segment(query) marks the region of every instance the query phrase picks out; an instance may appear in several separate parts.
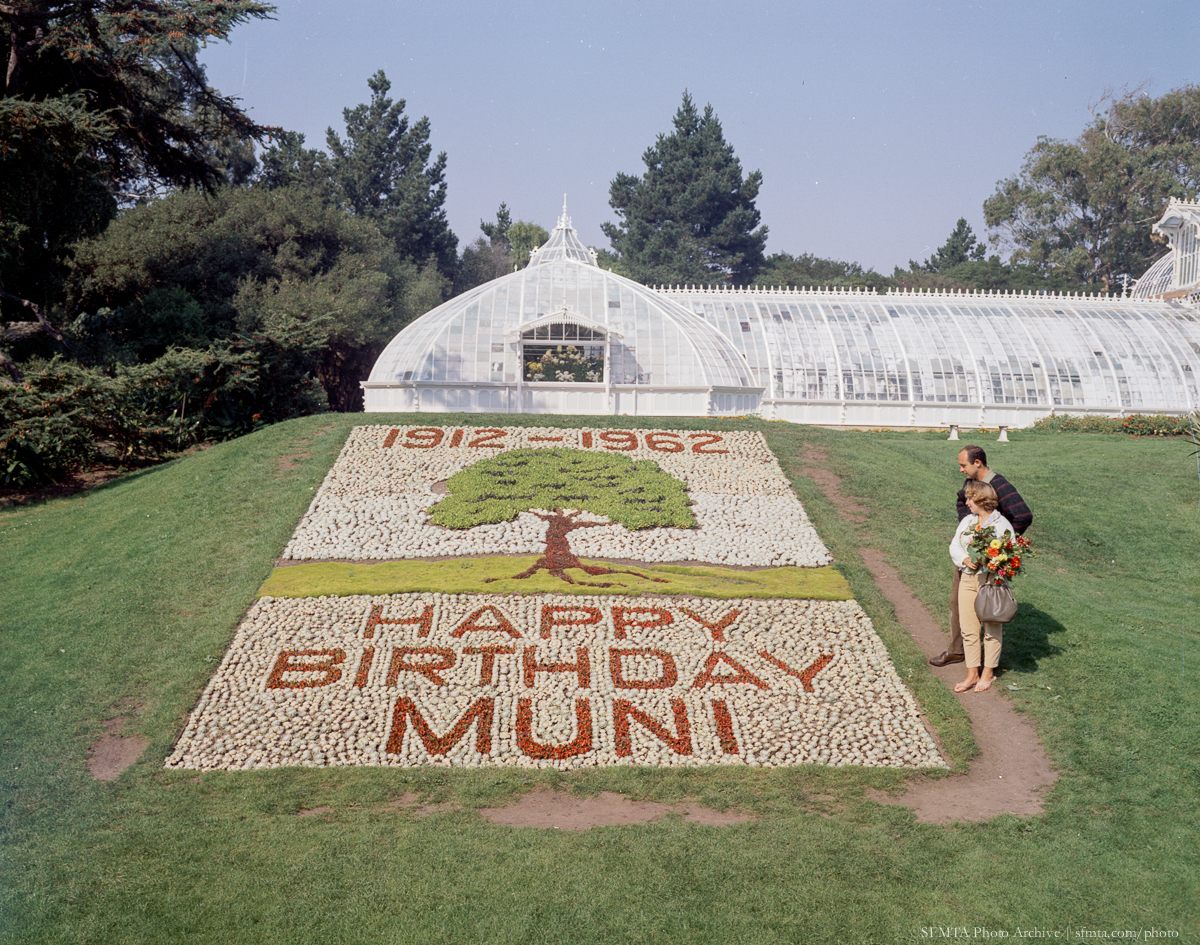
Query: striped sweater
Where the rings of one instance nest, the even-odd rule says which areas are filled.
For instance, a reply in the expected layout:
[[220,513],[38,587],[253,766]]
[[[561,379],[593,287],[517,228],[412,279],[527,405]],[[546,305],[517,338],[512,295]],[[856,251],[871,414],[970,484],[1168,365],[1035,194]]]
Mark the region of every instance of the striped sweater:
[[[1033,521],[1033,514],[1014,486],[1000,474],[991,471],[989,476],[983,480],[992,486],[998,496],[1000,513],[1011,523],[1014,530],[1018,535],[1022,535]],[[957,497],[957,514],[959,522],[971,512],[966,504],[965,487],[970,480],[965,480],[963,488],[959,490]]]

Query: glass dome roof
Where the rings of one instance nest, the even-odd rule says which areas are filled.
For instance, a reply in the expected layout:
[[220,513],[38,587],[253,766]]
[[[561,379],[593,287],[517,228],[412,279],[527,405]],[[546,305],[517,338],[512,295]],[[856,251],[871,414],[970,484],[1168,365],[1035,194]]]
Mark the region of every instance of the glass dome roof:
[[1174,251],[1170,251],[1156,261],[1135,284],[1131,293],[1131,297],[1141,299],[1158,298],[1169,292],[1172,288],[1174,277],[1174,269],[1175,255]]
[[[534,342],[560,342],[566,347],[606,344],[603,383],[678,388],[757,388],[743,358],[726,338],[687,309],[646,287],[596,266],[594,254],[579,240],[564,210],[550,240],[533,254],[527,267],[465,292],[418,318],[395,337],[375,363],[367,384],[444,383],[506,385],[529,384],[525,346]],[[573,332],[553,326],[574,326]]]
[[529,265],[547,264],[562,259],[568,259],[587,264],[596,265],[597,254],[580,241],[567,216],[566,201],[564,197],[564,206],[558,222],[550,238],[544,245],[533,250]]

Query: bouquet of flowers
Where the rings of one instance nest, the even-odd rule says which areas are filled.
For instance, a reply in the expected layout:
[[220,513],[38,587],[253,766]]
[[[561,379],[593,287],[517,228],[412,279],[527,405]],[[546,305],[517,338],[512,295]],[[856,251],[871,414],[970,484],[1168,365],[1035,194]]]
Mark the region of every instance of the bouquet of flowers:
[[994,526],[981,526],[977,525],[967,548],[976,572],[987,575],[987,583],[998,583],[1011,580],[1023,572],[1025,559],[1035,556],[1035,552],[1029,539],[1007,533],[1001,537],[996,536]]

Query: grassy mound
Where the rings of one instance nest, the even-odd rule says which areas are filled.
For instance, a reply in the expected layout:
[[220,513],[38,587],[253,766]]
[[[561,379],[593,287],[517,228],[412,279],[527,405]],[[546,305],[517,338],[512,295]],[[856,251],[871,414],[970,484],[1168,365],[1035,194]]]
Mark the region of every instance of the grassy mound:
[[[1018,589],[1022,612],[1006,630],[1001,691],[1035,721],[1061,774],[1043,817],[950,827],[919,825],[907,810],[875,804],[864,793],[925,775],[856,769],[602,770],[572,774],[483,769],[295,769],[249,772],[168,773],[161,766],[186,716],[359,415],[315,417],[281,424],[70,499],[0,511],[2,667],[0,757],[4,798],[0,941],[49,943],[242,942],[798,942],[918,942],[937,929],[1158,929],[1195,942],[1200,934],[1195,800],[1200,768],[1195,746],[1200,709],[1190,668],[1199,665],[1195,553],[1200,531],[1193,447],[1179,440],[1018,432],[1009,444],[986,443],[993,466],[1017,483],[1035,511],[1036,566]],[[765,422],[659,420],[661,429],[764,429],[851,589],[870,616],[956,762],[972,749],[957,701],[930,674],[855,552],[861,542],[880,548],[929,610],[943,619],[953,492],[962,484],[945,434],[833,432]],[[606,790],[668,803],[683,798],[754,813],[753,822],[717,829],[675,818],[645,826],[548,833],[492,826],[473,813],[543,782],[584,795]],[[97,782],[87,773],[88,747],[107,727],[150,740],[139,761],[113,782]],[[806,449],[820,450],[845,491],[871,510],[865,523],[843,521],[799,468]],[[426,816],[394,802],[410,794],[455,805]],[[480,422],[579,425],[577,418],[503,417]],[[596,426],[646,426],[645,419],[611,418]]]

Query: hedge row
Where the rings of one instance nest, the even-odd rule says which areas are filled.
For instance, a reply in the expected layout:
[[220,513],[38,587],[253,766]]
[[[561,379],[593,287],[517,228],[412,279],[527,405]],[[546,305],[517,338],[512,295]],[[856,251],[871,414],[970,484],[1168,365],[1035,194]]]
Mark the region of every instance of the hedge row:
[[1120,433],[1136,436],[1161,436],[1192,435],[1196,422],[1195,416],[1186,415],[1141,415],[1135,414],[1123,418],[1113,417],[1081,416],[1062,415],[1042,418],[1032,425],[1032,429],[1051,432]]

